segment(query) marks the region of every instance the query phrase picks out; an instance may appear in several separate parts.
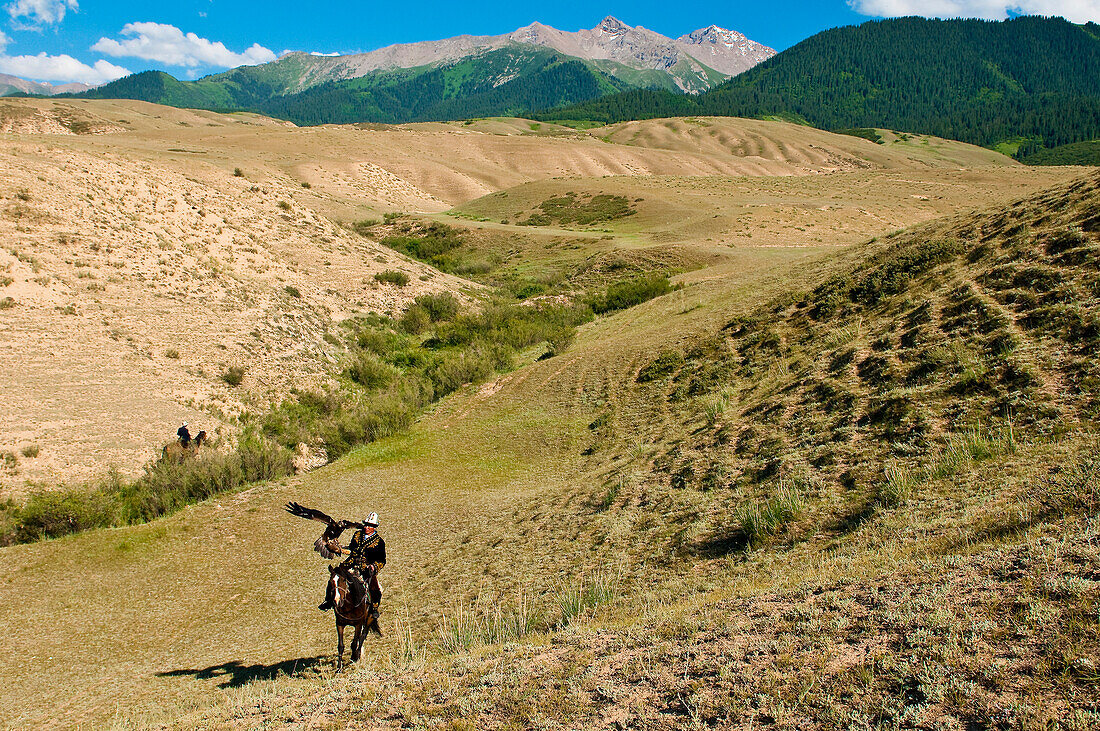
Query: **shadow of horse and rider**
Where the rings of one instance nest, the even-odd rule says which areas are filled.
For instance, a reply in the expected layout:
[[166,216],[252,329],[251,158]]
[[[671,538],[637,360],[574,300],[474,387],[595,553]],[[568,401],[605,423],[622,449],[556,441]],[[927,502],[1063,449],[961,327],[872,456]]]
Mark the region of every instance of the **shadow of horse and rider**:
[[280,677],[297,677],[305,675],[319,675],[324,661],[324,656],[315,656],[292,659],[266,665],[258,663],[245,664],[238,660],[234,660],[200,669],[179,669],[155,673],[157,677],[178,677],[191,676],[200,680],[208,680],[219,679],[218,687],[223,689],[240,687],[256,681],[274,680]]

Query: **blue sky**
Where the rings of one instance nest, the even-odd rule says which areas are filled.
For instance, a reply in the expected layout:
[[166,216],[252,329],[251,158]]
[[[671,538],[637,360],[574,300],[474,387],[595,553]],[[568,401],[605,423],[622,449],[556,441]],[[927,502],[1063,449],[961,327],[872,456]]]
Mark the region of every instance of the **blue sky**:
[[181,78],[193,78],[239,65],[272,60],[286,50],[350,53],[370,50],[394,43],[439,39],[460,34],[500,34],[537,21],[565,30],[595,26],[606,15],[674,37],[713,24],[740,31],[752,39],[781,50],[821,30],[874,18],[903,16],[1003,18],[1015,14],[1060,15],[1076,22],[1100,21],[1100,0],[790,0],[783,2],[670,3],[665,0],[611,0],[601,3],[566,0],[544,5],[495,0],[472,3],[436,0],[393,3],[270,0],[264,3],[242,0],[184,0],[163,4],[122,0],[0,0],[0,72],[41,81],[102,83],[129,73],[156,67]]

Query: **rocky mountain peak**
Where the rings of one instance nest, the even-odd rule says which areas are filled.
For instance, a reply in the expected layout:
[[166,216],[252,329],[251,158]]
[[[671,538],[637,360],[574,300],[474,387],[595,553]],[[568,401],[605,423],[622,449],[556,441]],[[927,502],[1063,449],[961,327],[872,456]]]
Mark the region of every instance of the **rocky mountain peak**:
[[612,16],[608,14],[594,30],[600,32],[612,35],[620,35],[630,31],[633,28]]

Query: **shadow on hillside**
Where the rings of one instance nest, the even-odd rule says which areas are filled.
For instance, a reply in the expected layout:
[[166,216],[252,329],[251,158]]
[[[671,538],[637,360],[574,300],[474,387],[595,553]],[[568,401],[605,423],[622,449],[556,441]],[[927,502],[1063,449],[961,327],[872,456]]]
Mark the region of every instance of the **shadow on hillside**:
[[159,672],[156,677],[180,677],[189,675],[201,680],[224,678],[223,682],[219,683],[219,688],[235,688],[253,681],[272,680],[280,676],[293,676],[312,671],[318,667],[322,660],[320,656],[292,659],[269,665],[259,664],[246,665],[237,660],[235,660],[201,669],[181,669]]
[[749,540],[747,534],[739,527],[719,530],[711,533],[689,547],[689,551],[695,556],[708,559],[724,557],[734,553],[743,553],[749,548]]

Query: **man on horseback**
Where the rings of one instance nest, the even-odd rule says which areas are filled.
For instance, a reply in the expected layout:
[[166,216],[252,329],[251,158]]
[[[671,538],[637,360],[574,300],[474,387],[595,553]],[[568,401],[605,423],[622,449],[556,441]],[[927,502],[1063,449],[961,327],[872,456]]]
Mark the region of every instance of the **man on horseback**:
[[[333,554],[348,554],[348,558],[342,562],[341,567],[353,571],[362,579],[370,576],[368,588],[372,607],[371,612],[377,621],[378,609],[382,595],[378,575],[386,563],[385,543],[376,530],[379,523],[377,514],[372,512],[363,522],[363,527],[356,531],[347,549],[341,547],[333,540],[326,545]],[[327,588],[325,601],[317,607],[323,612],[334,608],[333,588],[331,581]]]
[[177,437],[179,438],[181,445],[185,448],[190,447],[191,438],[187,423],[185,420],[177,431]]

